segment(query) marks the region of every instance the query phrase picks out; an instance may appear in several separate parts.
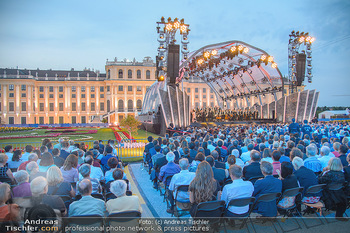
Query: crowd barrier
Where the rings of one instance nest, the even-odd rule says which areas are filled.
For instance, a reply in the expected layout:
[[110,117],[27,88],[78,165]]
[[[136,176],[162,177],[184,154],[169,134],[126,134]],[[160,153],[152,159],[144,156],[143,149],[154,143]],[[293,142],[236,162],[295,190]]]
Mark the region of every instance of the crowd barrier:
[[[124,139],[120,141],[122,142],[116,142],[115,147],[116,150],[119,157],[123,159],[128,158],[142,158],[145,146],[148,142],[147,139]],[[14,143],[0,143],[0,149],[3,154],[4,150],[5,145],[12,145],[14,149],[15,150],[19,149],[23,151],[24,153],[25,149],[26,144],[27,145],[31,145],[36,149],[40,149],[41,145],[41,142],[16,142]],[[93,148],[93,140],[89,141],[74,141],[75,143],[79,143],[84,142],[86,146],[87,150],[89,150]],[[108,140],[102,140],[103,144],[106,145]]]

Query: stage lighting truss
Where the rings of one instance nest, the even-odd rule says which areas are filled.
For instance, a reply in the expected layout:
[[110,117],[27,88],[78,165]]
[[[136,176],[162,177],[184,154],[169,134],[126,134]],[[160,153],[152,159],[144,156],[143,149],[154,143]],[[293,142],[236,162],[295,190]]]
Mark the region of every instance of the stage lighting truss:
[[[187,60],[189,51],[188,45],[189,41],[188,36],[190,30],[189,28],[189,24],[185,24],[184,19],[179,20],[176,18],[173,20],[169,17],[166,22],[164,17],[162,17],[160,22],[157,22],[157,27],[156,27],[158,35],[158,39],[157,39],[159,43],[157,61],[157,77],[163,77],[160,81],[164,81],[164,76],[166,76],[167,63],[168,49],[168,45],[175,44],[176,40],[176,34],[179,30],[181,37],[181,47],[182,59]],[[189,78],[186,75],[185,79]]]
[[313,75],[312,74],[312,55],[311,46],[312,44],[315,40],[315,38],[310,36],[308,32],[303,32],[299,33],[299,31],[295,32],[294,29],[289,36],[288,53],[288,74],[290,83],[294,86],[297,80],[296,79],[296,60],[297,55],[302,48],[306,55],[306,77],[308,78],[308,82],[311,83]]
[[231,100],[254,98],[258,95],[260,103],[267,93],[276,94],[283,91],[283,83],[282,76],[280,72],[273,56],[260,49],[240,41],[230,41],[217,44],[209,45],[191,53],[187,61],[183,61],[180,67],[180,77],[185,76],[201,79],[209,85],[219,99],[224,101]]

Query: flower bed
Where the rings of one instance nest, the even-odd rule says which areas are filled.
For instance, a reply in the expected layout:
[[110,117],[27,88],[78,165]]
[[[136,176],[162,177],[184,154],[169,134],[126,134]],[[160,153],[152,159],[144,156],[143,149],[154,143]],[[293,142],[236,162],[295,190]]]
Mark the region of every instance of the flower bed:
[[11,132],[22,131],[26,131],[31,130],[34,128],[28,127],[0,127],[0,132]]
[[72,135],[89,134],[93,134],[97,133],[98,130],[87,130],[71,129],[68,129],[64,130],[49,130],[44,133],[60,133],[64,135],[68,135],[66,134]]
[[57,137],[63,134],[59,133],[51,133],[47,135],[26,135],[20,136],[16,135],[12,136],[0,136],[0,140],[9,139],[14,139],[31,138],[42,138],[53,137]]
[[112,130],[114,134],[117,141],[120,142],[122,139],[119,134],[117,130],[116,131],[114,127],[112,127]]

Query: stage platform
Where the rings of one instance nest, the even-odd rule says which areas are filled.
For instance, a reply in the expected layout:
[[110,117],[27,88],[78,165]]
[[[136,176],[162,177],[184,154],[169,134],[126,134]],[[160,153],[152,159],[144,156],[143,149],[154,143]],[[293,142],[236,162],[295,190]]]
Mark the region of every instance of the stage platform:
[[221,126],[238,125],[258,124],[268,124],[277,123],[276,119],[259,119],[255,120],[251,120],[235,121],[228,121],[210,122],[194,122],[189,126],[196,127],[209,127],[209,128]]

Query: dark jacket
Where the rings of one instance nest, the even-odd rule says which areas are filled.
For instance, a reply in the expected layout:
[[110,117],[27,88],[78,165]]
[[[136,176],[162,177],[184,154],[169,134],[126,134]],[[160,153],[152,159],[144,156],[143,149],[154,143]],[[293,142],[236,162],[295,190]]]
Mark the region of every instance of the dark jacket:
[[225,169],[223,169],[214,167],[212,168],[213,170],[214,178],[221,184],[219,185],[223,185],[224,181],[226,178],[226,176]]
[[[317,185],[318,183],[317,177],[313,171],[303,166],[298,169],[298,170],[294,172],[294,174],[299,182],[300,186],[304,188],[304,193],[310,186]],[[308,194],[307,197],[314,196],[314,194],[312,195]],[[321,193],[320,193],[315,196],[321,196]]]
[[249,180],[250,178],[255,177],[263,176],[262,172],[261,174],[260,163],[258,162],[252,162],[252,163],[248,165],[243,168],[243,178],[244,176],[245,180]]
[[215,162],[214,166],[217,168],[225,169],[225,163],[215,160]]

